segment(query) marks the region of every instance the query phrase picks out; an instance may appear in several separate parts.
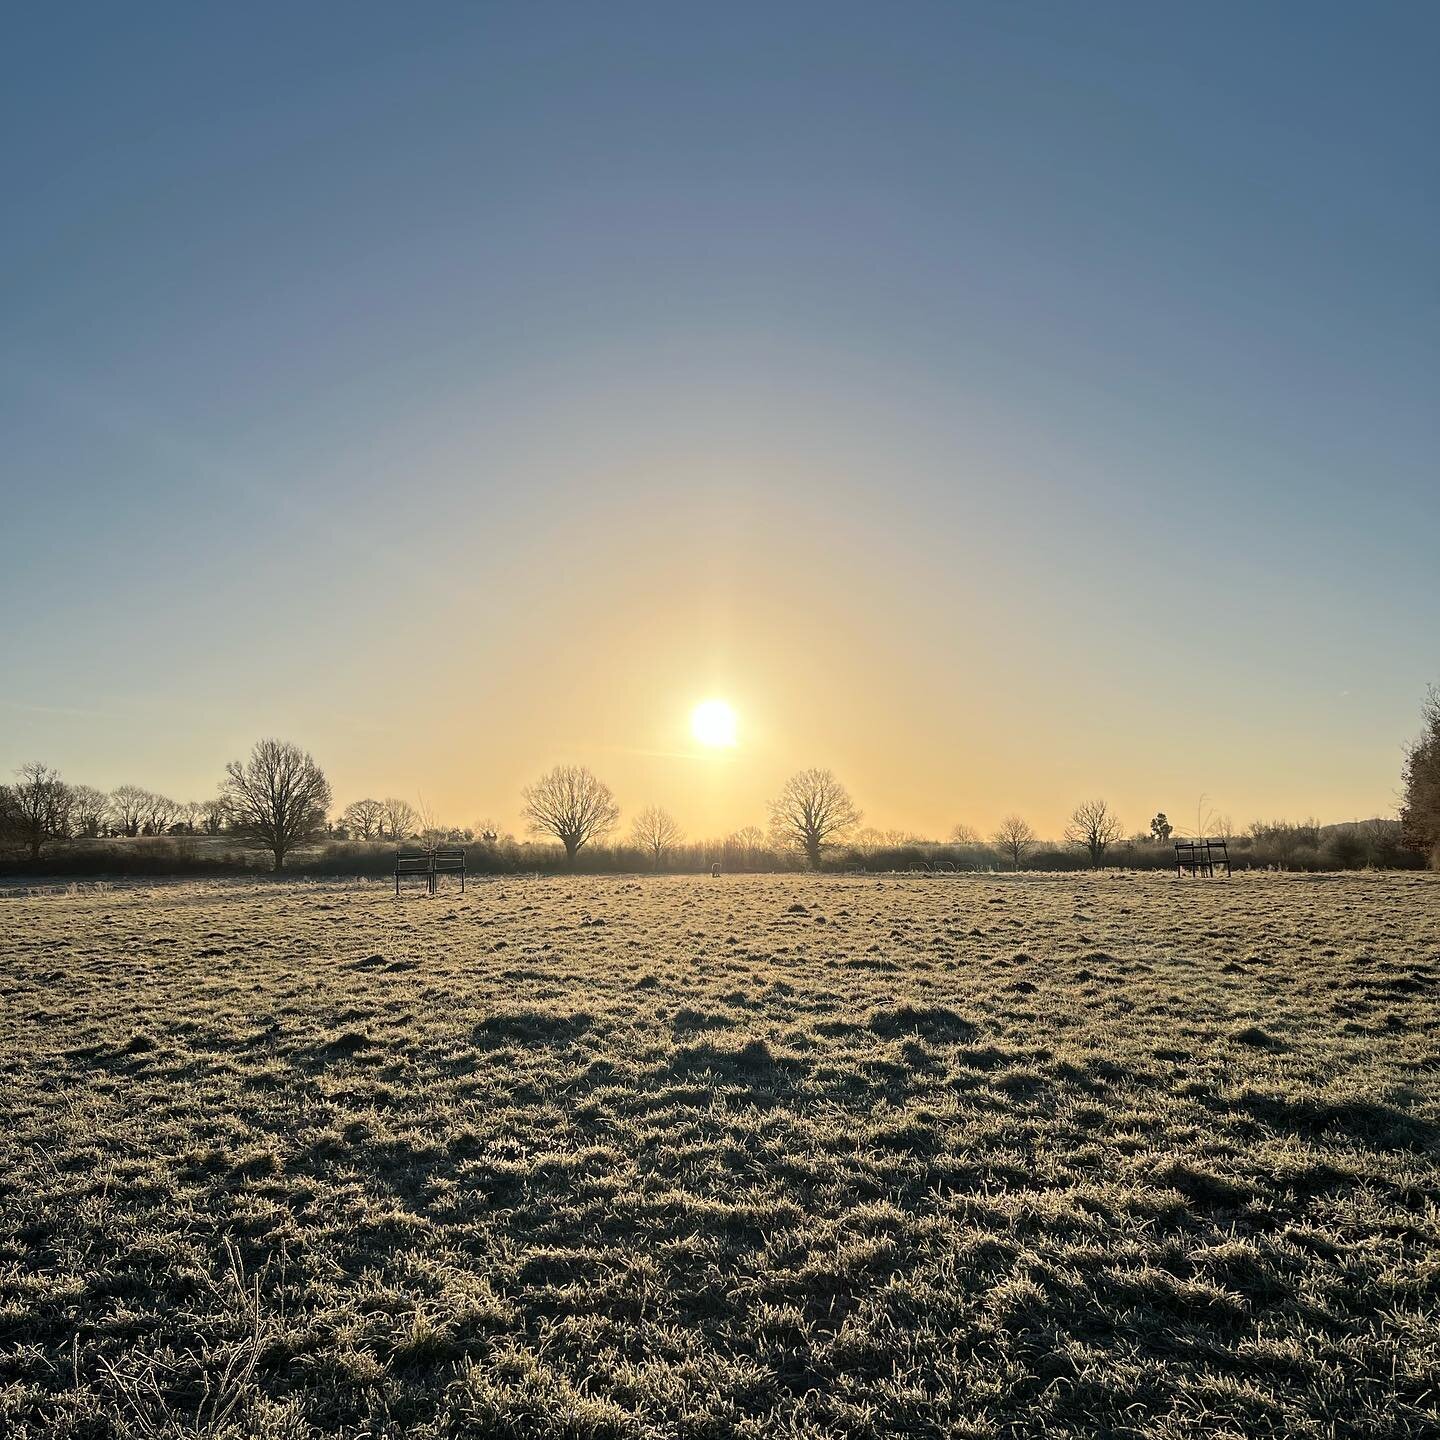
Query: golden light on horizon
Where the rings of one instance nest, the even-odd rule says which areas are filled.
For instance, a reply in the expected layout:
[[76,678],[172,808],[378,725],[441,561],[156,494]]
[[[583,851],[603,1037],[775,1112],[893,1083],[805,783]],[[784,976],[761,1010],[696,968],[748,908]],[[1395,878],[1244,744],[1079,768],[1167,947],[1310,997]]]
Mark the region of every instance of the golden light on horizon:
[[737,717],[735,711],[727,702],[717,699],[709,699],[696,706],[691,717],[692,734],[699,743],[710,748],[733,748],[737,743]]

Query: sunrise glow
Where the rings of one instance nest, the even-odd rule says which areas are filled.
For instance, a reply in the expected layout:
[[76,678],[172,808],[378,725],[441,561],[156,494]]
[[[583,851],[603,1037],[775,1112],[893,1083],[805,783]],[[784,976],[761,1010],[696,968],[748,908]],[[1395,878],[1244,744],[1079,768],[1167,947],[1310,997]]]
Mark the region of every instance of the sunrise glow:
[[692,713],[691,726],[693,736],[702,745],[711,748],[734,748],[737,743],[737,717],[732,707],[723,700],[711,699],[698,704]]

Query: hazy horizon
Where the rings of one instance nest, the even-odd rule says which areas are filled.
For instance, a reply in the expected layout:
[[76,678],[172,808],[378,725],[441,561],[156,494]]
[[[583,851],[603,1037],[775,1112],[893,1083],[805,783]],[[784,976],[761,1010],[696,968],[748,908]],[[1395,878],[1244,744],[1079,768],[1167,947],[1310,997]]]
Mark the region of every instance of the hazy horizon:
[[[1286,810],[1228,806],[1226,797],[1208,792],[1180,797],[1181,803],[1124,806],[1117,796],[1132,792],[1113,786],[1093,793],[1076,790],[1041,807],[1003,806],[993,812],[947,812],[941,804],[931,810],[942,817],[929,828],[900,821],[853,796],[863,812],[859,828],[904,833],[918,840],[945,842],[958,824],[966,824],[986,841],[1004,815],[1017,812],[1030,823],[1041,841],[1062,841],[1076,804],[1103,797],[1128,834],[1148,831],[1152,816],[1164,811],[1178,836],[1216,832],[1216,822],[1226,821],[1240,834],[1253,822],[1284,820],[1332,825],[1393,816],[1393,800],[1347,814],[1323,814],[1303,805]],[[781,769],[747,762],[742,753],[717,754],[693,744],[685,750],[637,752],[616,747],[611,756],[650,762],[655,769],[677,778],[666,793],[627,794],[616,791],[622,817],[610,841],[623,841],[638,811],[655,804],[671,812],[682,827],[685,841],[717,840],[747,826],[768,827],[769,809],[788,776],[807,766],[797,763]],[[489,823],[524,840],[532,831],[523,811],[522,789],[542,776],[539,769],[524,778],[514,794],[494,804],[465,807],[448,800],[443,793],[403,786],[347,786],[336,782],[336,771],[317,756],[336,794],[330,816],[337,822],[348,804],[363,799],[399,798],[448,829],[477,829]],[[752,810],[715,829],[695,824],[695,801],[718,800],[721,807],[741,788],[731,781],[734,766],[773,776],[773,783]],[[138,775],[97,782],[94,776],[66,770],[62,777],[69,783],[92,784],[105,792],[130,783],[183,803],[213,799],[219,789],[220,772],[211,788],[198,790],[153,784]],[[561,754],[555,763],[582,763],[608,785],[619,767]],[[229,758],[244,760],[251,746]],[[541,835],[544,843],[556,843],[553,836]],[[748,790],[757,794],[752,775]],[[852,790],[844,773],[838,777]]]
[[[325,766],[339,808],[362,795],[424,797],[447,822],[520,824],[520,790],[556,762],[585,763],[612,786],[625,814],[663,804],[698,838],[757,823],[789,773],[833,768],[874,826],[937,836],[1014,811],[1056,837],[1074,803],[1103,795],[1133,831],[1162,808],[1183,828],[1199,794],[1235,820],[1390,814],[1426,685],[1440,675],[1433,147],[1440,12],[1421,7],[914,7],[625,5],[551,12],[520,8],[166,10],[163,30],[105,6],[15,15],[5,94],[6,296],[0,371],[7,565],[0,577],[0,780],[31,759],[104,789],[127,783],[201,800],[260,736],[293,739]],[[734,749],[695,747],[689,715],[716,696],[739,716]]]

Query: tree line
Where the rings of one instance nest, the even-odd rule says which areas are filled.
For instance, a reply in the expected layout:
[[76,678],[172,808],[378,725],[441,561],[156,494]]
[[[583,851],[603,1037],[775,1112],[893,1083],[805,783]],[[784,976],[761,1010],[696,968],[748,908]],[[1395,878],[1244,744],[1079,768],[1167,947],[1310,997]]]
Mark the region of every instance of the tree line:
[[[331,820],[332,790],[311,754],[286,741],[258,741],[247,760],[227,764],[216,798],[183,804],[137,786],[123,785],[109,792],[67,783],[44,763],[23,764],[0,790],[0,838],[38,863],[45,845],[60,841],[221,834],[270,854],[277,872],[296,851],[325,841],[439,844],[463,839],[514,859],[523,848],[488,822],[466,831],[440,825],[427,807],[392,798],[356,800]],[[941,860],[981,868],[1065,868],[1076,856],[1095,869],[1111,862],[1145,866],[1171,863],[1170,839],[1177,829],[1163,811],[1128,837],[1119,816],[1103,798],[1076,805],[1060,846],[1043,841],[1022,815],[1007,813],[987,838],[959,823],[943,843],[904,833],[862,828],[863,815],[843,783],[829,769],[811,768],[790,776],[769,808],[767,827],[747,826],[718,841],[687,846],[680,822],[663,806],[647,805],[635,815],[626,840],[609,846],[613,869],[637,857],[657,871],[683,853],[689,869],[713,862],[744,869],[877,863],[883,868],[918,868]],[[1422,737],[1407,750],[1400,817],[1321,827],[1317,821],[1257,821],[1238,834],[1229,819],[1197,806],[1195,835],[1227,840],[1242,863],[1294,868],[1347,868],[1425,863],[1440,870],[1440,690],[1431,689],[1424,704]],[[622,814],[610,787],[584,765],[559,765],[522,791],[523,811],[531,833],[556,845],[573,870],[584,852],[613,839]]]

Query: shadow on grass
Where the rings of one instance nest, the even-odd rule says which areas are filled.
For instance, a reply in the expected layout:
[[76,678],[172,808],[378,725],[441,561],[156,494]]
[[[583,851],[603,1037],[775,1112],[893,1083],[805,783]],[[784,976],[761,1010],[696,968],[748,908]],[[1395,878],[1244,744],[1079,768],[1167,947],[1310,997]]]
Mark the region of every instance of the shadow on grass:
[[1375,1149],[1431,1151],[1440,1141],[1440,1126],[1389,1104],[1362,1099],[1329,1099],[1311,1096],[1292,1096],[1246,1089],[1219,1102],[1228,1111],[1245,1115],[1271,1127],[1311,1138],[1337,1131],[1352,1140]]
[[571,1012],[537,1007],[525,1007],[496,1012],[477,1022],[474,1033],[477,1042],[489,1041],[495,1043],[517,1042],[535,1045],[563,1045],[576,1039],[592,1027],[595,1017],[588,1011]]
[[679,1080],[695,1080],[705,1077],[759,1091],[789,1090],[809,1069],[808,1062],[792,1057],[777,1056],[765,1040],[757,1038],[733,1047],[706,1042],[678,1047],[666,1067],[670,1076]]
[[867,1018],[866,1026],[872,1033],[885,1038],[916,1036],[942,1043],[970,1042],[978,1036],[979,1030],[975,1024],[948,1007],[940,1006],[918,1006],[906,1003],[897,1006],[874,1009]]

